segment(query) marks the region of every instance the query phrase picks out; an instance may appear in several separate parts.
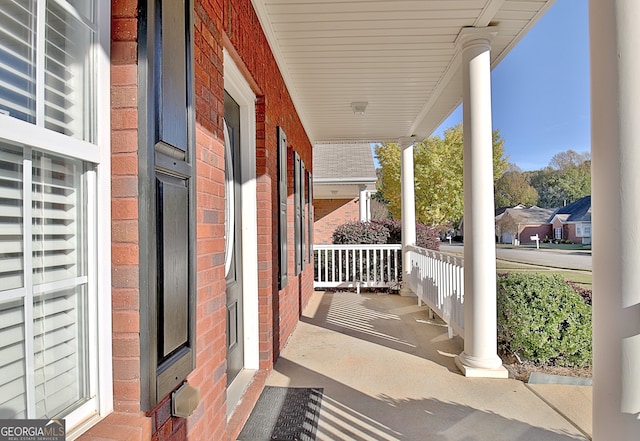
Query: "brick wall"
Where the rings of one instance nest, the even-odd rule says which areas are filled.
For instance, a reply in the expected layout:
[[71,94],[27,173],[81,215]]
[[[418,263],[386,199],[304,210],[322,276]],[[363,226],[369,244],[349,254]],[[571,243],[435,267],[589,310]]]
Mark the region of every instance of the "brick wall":
[[131,413],[140,413],[140,366],[138,264],[139,250],[138,245],[138,186],[137,171],[138,167],[137,52],[137,2],[112,2],[111,93],[111,115],[112,133],[111,138],[112,168],[112,271],[114,402],[115,411]]
[[[113,355],[115,412],[83,435],[82,440],[112,439],[117,440],[210,440],[235,439],[262,389],[275,360],[296,326],[303,308],[313,292],[313,268],[309,263],[299,276],[294,275],[294,234],[292,217],[289,223],[289,283],[281,292],[277,288],[278,258],[277,127],[281,125],[287,134],[290,147],[300,155],[308,171],[312,170],[311,147],[249,0],[194,0],[194,50],[196,123],[197,221],[197,267],[196,368],[187,379],[191,385],[200,388],[201,396],[200,404],[192,416],[186,419],[171,417],[169,396],[164,398],[155,408],[145,414],[141,410],[141,383],[138,208],[138,92],[137,43],[138,5],[136,1],[112,0],[112,89],[112,169]],[[223,46],[227,48],[256,94],[256,138],[260,369],[228,423],[226,396],[226,288],[224,273],[224,145],[222,128],[224,112]],[[293,214],[293,167],[290,163],[289,213]]]
[[140,312],[139,289],[138,190],[138,122],[137,81],[138,77],[137,60],[137,1],[114,0],[112,4],[111,49],[111,126],[112,256],[112,349],[114,412],[80,437],[82,441],[105,440],[151,440],[152,419],[145,416],[140,407],[140,351],[139,316]]
[[336,227],[350,221],[359,221],[360,217],[359,206],[359,199],[315,199],[314,202],[315,215],[314,220],[314,244],[332,244],[332,235]]
[[548,224],[543,224],[539,225],[528,225],[523,227],[520,232],[520,243],[524,244],[527,243],[535,243],[535,241],[530,239],[533,236],[538,235],[540,241],[546,238],[553,238],[553,232],[551,226]]
[[[288,146],[299,154],[308,171],[312,170],[312,155],[311,146],[294,106],[251,4],[251,0],[224,0],[222,41],[257,95],[256,110],[256,126],[257,132],[256,147],[258,250],[260,368],[266,372],[271,370],[274,362],[298,322],[302,309],[309,299],[313,291],[313,268],[309,263],[299,276],[295,276],[293,212],[293,162],[288,163],[289,183],[289,197],[288,248],[289,254],[288,283],[284,290],[278,291],[278,227],[277,162],[277,126],[282,127],[287,135]],[[248,416],[253,402],[258,398],[254,391],[235,411],[229,424],[227,434],[228,439],[234,439]],[[257,377],[252,387],[259,391],[267,378]]]

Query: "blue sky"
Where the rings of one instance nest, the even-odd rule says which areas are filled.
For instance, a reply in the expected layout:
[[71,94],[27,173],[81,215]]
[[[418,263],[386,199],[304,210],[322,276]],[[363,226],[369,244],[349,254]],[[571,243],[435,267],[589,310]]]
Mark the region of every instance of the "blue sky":
[[[589,43],[588,36],[588,0],[557,0],[551,8],[492,72],[492,110],[493,128],[499,130],[505,142],[505,152],[511,161],[524,170],[545,168],[554,154],[571,149],[580,152],[590,151]],[[460,107],[433,133],[439,135],[447,128],[462,121],[462,111]]]

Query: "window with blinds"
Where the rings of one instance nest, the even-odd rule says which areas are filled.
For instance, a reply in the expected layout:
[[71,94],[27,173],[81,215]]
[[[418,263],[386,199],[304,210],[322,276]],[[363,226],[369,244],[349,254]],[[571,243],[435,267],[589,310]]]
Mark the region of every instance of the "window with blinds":
[[0,143],[0,240],[2,251],[0,258],[0,405],[5,418],[50,418],[60,416],[87,398],[87,294],[87,221],[85,170],[81,161],[56,156]]
[[97,167],[103,159],[97,152],[97,39],[94,0],[0,0],[0,122],[5,128],[16,125],[17,131],[5,130],[0,131],[0,418],[66,418],[67,429],[99,412],[97,376],[95,372],[99,358],[97,343],[101,331],[97,322],[98,282],[96,276],[98,246]]
[[11,116],[82,140],[93,141],[94,135],[93,88],[93,58],[88,55],[95,41],[96,27],[92,19],[92,2],[83,2],[80,12],[65,1],[4,0],[0,2],[0,112]]

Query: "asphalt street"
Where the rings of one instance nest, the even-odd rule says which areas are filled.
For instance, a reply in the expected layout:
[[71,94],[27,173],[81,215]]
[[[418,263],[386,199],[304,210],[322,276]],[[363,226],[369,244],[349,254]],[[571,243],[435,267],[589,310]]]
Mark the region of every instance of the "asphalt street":
[[[503,260],[537,265],[549,267],[584,270],[592,270],[592,258],[590,250],[539,249],[527,247],[497,247],[496,254],[498,259]],[[464,248],[463,244],[455,244],[441,243],[440,250],[444,252],[461,255],[463,254]]]

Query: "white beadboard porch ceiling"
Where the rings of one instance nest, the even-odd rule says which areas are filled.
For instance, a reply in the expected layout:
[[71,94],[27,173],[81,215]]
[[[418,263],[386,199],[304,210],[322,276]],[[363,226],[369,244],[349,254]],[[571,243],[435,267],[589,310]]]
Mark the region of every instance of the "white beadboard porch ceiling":
[[[552,4],[554,0],[252,0],[300,117],[312,142],[395,141],[401,137],[416,135],[420,140],[431,134],[462,100],[461,60],[455,41],[462,28],[496,26],[498,33],[492,44],[492,67],[496,66]],[[369,102],[364,116],[353,115],[351,102]]]

